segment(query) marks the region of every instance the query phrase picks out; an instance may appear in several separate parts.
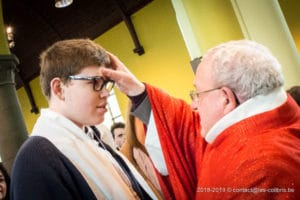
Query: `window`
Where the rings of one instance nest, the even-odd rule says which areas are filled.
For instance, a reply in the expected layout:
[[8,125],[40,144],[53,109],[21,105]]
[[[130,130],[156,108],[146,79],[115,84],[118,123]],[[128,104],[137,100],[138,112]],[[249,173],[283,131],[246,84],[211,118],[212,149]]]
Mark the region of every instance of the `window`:
[[124,122],[123,116],[122,116],[119,105],[117,99],[115,95],[114,88],[111,92],[109,97],[108,98],[108,103],[107,107],[108,111],[105,114],[105,119],[103,123],[108,127],[111,127],[112,124],[116,122]]

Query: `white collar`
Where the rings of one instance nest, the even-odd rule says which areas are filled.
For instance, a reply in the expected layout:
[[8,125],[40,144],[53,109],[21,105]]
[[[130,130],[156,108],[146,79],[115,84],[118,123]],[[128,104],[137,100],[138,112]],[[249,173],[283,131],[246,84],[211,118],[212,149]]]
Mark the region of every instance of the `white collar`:
[[287,98],[287,96],[285,90],[281,87],[274,90],[270,93],[266,95],[259,95],[252,98],[240,105],[235,109],[233,111],[226,115],[222,118],[210,129],[205,138],[205,140],[209,143],[213,143],[216,138],[227,128],[232,125],[244,119],[273,109],[279,106],[285,102]]

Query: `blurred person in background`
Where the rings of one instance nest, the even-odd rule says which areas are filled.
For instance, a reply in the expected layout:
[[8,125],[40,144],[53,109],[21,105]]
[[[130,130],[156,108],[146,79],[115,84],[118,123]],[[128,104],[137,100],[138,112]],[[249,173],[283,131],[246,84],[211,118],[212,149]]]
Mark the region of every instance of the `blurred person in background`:
[[11,199],[9,197],[10,185],[10,177],[7,171],[2,162],[0,164],[0,200],[7,200]]
[[113,137],[114,141],[115,148],[118,150],[119,150],[123,147],[122,146],[126,140],[125,127],[125,123],[121,122],[114,122],[116,123],[112,124],[111,129],[111,133]]
[[292,96],[299,106],[300,106],[300,86],[294,86],[287,90],[288,93]]

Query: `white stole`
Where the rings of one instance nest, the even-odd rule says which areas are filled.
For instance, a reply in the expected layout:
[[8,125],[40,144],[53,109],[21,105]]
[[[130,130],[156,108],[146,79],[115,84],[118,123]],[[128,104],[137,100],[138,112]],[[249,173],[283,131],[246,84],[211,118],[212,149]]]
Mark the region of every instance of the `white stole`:
[[[123,172],[116,161],[111,156],[108,152],[98,147],[97,142],[88,137],[81,129],[68,119],[61,115],[48,109],[41,109],[41,115],[38,119],[33,129],[31,136],[41,136],[46,138],[58,148],[74,165],[80,172],[98,199],[136,199],[132,189],[126,184],[126,180],[122,179],[120,172]],[[153,199],[157,199],[155,195],[146,182],[130,162],[123,156],[119,153],[123,158],[141,185],[145,190]]]

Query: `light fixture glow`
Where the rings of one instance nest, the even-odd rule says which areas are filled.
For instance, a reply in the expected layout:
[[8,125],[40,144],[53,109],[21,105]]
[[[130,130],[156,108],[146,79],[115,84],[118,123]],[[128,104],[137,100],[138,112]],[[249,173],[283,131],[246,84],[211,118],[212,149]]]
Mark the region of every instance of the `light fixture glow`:
[[6,29],[7,37],[9,48],[12,48],[10,49],[14,48],[15,44],[14,37],[13,28],[11,26],[7,26]]
[[9,25],[6,29],[7,34],[9,34],[13,32],[11,25],[10,27]]
[[73,0],[55,0],[55,7],[58,8],[63,8],[69,6],[71,3],[72,5]]

